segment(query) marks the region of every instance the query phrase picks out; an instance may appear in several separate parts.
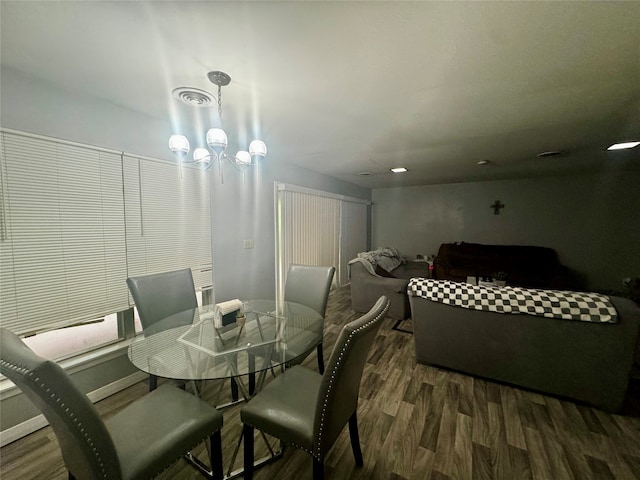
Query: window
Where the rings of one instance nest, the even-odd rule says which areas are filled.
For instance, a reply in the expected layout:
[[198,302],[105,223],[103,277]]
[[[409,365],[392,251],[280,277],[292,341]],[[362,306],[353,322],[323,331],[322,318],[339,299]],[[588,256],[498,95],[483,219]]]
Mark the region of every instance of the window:
[[295,263],[311,265],[335,265],[338,273],[334,278],[334,285],[341,286],[349,282],[347,264],[359,252],[366,250],[367,201],[285,184],[276,183],[276,235],[277,285],[278,299],[284,290],[285,276],[290,264]]
[[201,170],[152,159],[137,157],[84,145],[2,129],[0,135],[0,324],[21,335],[25,335],[38,352],[46,343],[56,343],[54,358],[119,340],[120,336],[117,315],[133,306],[126,283],[126,277],[191,267],[197,290],[212,288],[211,236],[208,174]]
[[3,234],[0,243],[0,316],[2,325],[19,334],[29,334],[93,320],[128,308],[127,286],[122,281],[127,275],[122,174],[122,160],[119,154],[42,139],[2,132],[2,212]]

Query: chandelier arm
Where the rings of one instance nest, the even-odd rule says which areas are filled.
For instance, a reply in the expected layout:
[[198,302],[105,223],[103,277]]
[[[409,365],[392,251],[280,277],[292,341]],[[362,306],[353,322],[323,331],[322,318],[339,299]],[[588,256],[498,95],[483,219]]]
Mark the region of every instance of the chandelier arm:
[[237,172],[242,172],[243,170],[243,166],[245,165],[239,165],[236,161],[236,157],[224,153],[223,156],[224,160],[226,160],[229,165],[234,168]]

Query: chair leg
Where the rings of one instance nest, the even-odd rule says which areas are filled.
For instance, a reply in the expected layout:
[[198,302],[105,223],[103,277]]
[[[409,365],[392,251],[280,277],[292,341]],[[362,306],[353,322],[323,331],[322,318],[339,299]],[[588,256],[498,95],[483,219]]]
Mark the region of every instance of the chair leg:
[[320,461],[313,457],[313,480],[324,480],[324,467],[323,462]]
[[243,464],[244,473],[243,478],[246,480],[252,480],[253,476],[254,464],[254,427],[244,424],[243,427],[244,457]]
[[351,443],[356,465],[360,467],[363,466],[363,459],[359,441],[359,435],[357,421],[357,416],[355,410],[349,419],[349,430]]
[[212,475],[214,480],[223,480],[224,476],[223,471],[222,444],[221,437],[221,431],[219,430],[210,436],[210,464],[212,471]]
[[231,391],[232,401],[234,401],[234,402],[238,400],[238,387],[235,378],[231,377],[233,378],[230,378]]
[[324,344],[320,343],[317,346],[317,355],[319,371],[322,374],[324,374],[324,368],[325,370],[323,355],[323,345]]
[[248,358],[249,367],[248,384],[248,390],[249,396],[253,396],[255,392],[256,377],[255,374],[255,361],[256,363],[255,355],[249,353]]
[[156,389],[158,380],[157,376],[153,375],[149,375],[149,390],[150,392]]

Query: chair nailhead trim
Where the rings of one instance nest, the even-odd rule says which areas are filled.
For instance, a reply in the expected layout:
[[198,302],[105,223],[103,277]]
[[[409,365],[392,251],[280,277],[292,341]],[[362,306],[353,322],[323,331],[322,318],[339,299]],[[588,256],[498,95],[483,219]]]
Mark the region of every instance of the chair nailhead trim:
[[342,367],[345,354],[351,346],[353,338],[362,331],[368,329],[382,317],[383,317],[388,309],[389,301],[387,303],[380,313],[368,322],[353,330],[349,335],[339,354],[338,359],[331,373],[330,378],[329,386],[323,401],[323,406],[320,421],[318,436],[318,441],[315,447],[315,453],[311,454],[320,461],[323,461],[323,454],[321,451],[321,446],[326,418],[327,408],[328,401],[334,386],[334,381],[338,371]]
[[[104,462],[92,439],[88,435],[83,425],[76,417],[73,413],[69,413],[69,408],[67,407],[64,411],[72,422],[76,428],[78,428],[87,443],[90,447],[96,462],[99,466],[101,470],[100,476],[105,479],[108,477],[104,467]],[[23,366],[15,364],[2,360],[0,363],[4,366],[15,371],[33,383],[37,387],[47,393],[51,392],[51,388],[46,385],[40,378]],[[62,399],[53,392],[50,394],[50,398],[63,405]]]
[[[342,361],[346,352],[351,345],[351,341],[357,334],[375,324],[379,319],[385,315],[389,305],[388,301],[382,311],[375,317],[350,333],[340,352],[338,359],[334,368],[331,373],[329,387],[323,401],[323,407],[321,417],[317,444],[310,450],[293,442],[287,442],[292,446],[306,452],[311,455],[319,461],[323,463],[323,456],[320,448],[325,421],[328,398],[333,387],[335,377],[339,368],[343,365]],[[247,422],[242,423],[256,429],[254,425]]]

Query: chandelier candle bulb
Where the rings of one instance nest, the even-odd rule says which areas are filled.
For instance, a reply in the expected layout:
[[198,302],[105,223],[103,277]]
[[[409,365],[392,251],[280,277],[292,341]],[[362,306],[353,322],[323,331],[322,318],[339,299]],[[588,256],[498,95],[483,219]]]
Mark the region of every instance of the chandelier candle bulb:
[[249,146],[249,152],[251,157],[257,156],[260,157],[265,157],[267,154],[267,149],[266,145],[263,141],[259,140],[253,140]]
[[177,155],[183,157],[187,155],[190,150],[189,140],[183,135],[172,135],[169,140],[169,147],[172,152]]
[[211,149],[217,153],[222,152],[227,146],[228,142],[226,133],[222,129],[218,128],[212,128],[207,131],[206,137],[206,141],[208,145]]
[[210,155],[207,149],[201,147],[194,149],[193,155],[194,161],[198,163],[205,163],[210,161]]
[[246,151],[238,151],[235,157],[237,163],[247,165],[251,163],[251,155]]

